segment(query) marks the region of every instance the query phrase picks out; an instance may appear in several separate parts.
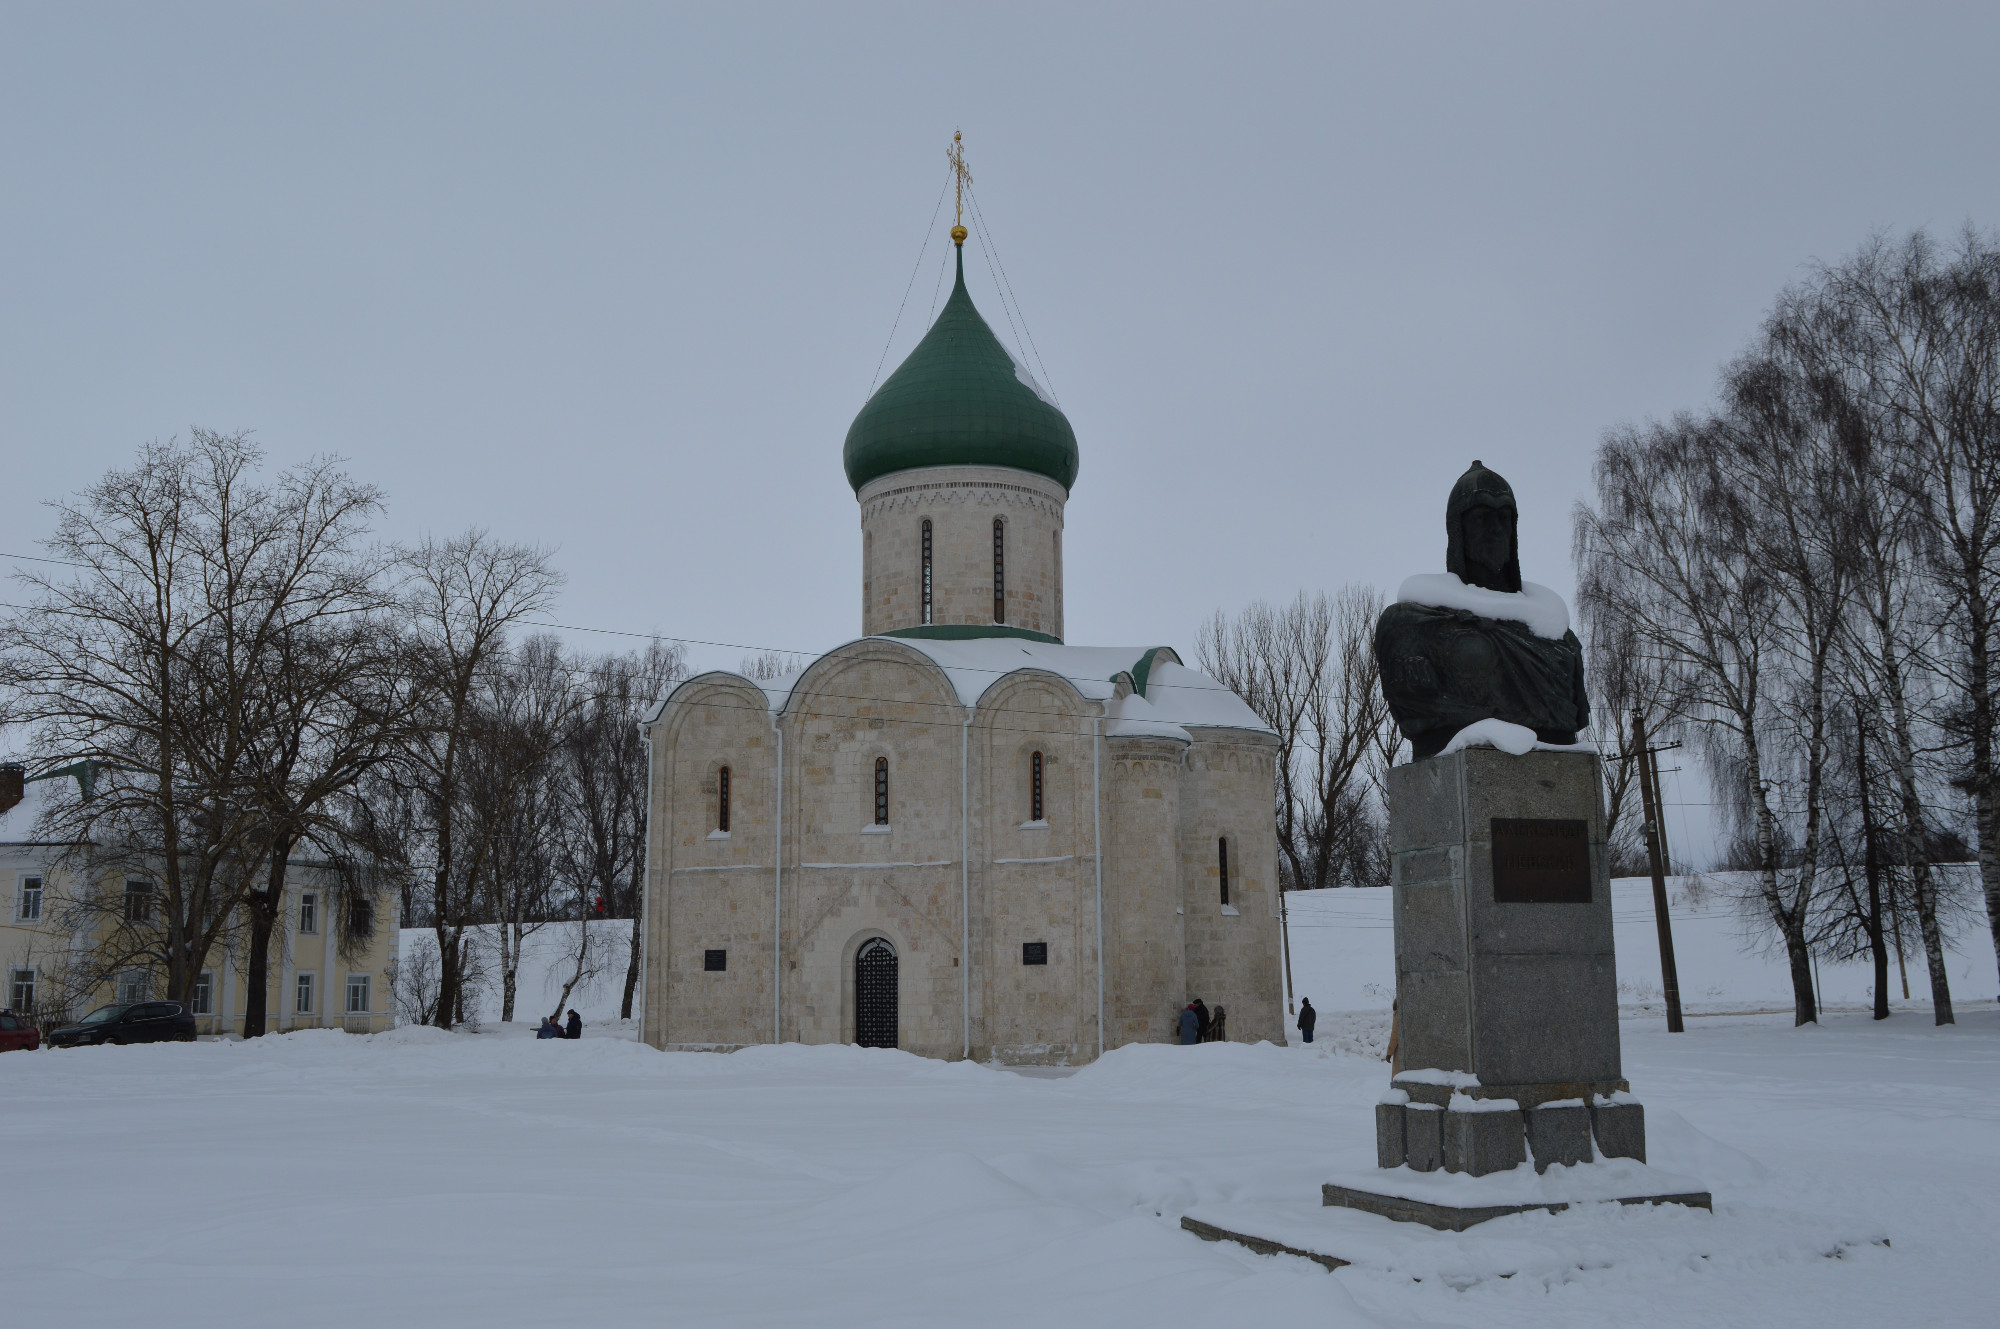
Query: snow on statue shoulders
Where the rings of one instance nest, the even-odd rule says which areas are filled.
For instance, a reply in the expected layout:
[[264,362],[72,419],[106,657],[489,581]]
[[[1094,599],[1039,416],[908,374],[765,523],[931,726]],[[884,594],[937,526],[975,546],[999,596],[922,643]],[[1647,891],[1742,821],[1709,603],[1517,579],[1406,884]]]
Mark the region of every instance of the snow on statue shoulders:
[[1452,572],[1415,574],[1403,580],[1396,602],[1464,611],[1481,617],[1523,623],[1537,637],[1560,641],[1571,629],[1566,603],[1560,595],[1545,586],[1523,580],[1520,592],[1510,593],[1467,584]]

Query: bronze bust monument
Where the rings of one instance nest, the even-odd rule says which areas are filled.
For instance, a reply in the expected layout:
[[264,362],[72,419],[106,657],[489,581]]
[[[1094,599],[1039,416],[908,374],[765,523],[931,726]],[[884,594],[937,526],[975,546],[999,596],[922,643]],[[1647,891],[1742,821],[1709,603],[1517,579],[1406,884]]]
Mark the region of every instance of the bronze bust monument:
[[1436,755],[1461,729],[1488,718],[1528,727],[1542,743],[1572,745],[1590,720],[1580,642],[1567,625],[1567,609],[1553,592],[1520,579],[1515,498],[1508,482],[1476,460],[1453,487],[1447,506],[1447,574],[1411,577],[1378,620],[1374,643],[1384,696],[1401,731],[1412,743],[1417,760]]

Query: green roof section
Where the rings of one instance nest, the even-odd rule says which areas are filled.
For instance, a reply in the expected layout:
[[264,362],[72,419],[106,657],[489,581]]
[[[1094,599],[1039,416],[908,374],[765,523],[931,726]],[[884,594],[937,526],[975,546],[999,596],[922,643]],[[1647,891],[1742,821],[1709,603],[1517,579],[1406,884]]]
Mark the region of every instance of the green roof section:
[[1156,658],[1162,651],[1166,651],[1178,661],[1178,654],[1165,647],[1154,647],[1146,651],[1130,672],[1134,682],[1134,691],[1143,698],[1146,694],[1146,689],[1151,670]]
[[962,246],[958,248],[956,286],[931,329],[857,414],[845,438],[844,463],[847,478],[856,492],[872,480],[904,470],[947,465],[1001,466],[1045,476],[1070,490],[1077,473],[1080,455],[1070,422],[999,341],[971,301],[964,282]]
[[887,637],[950,641],[957,641],[993,638],[1018,638],[1049,644],[1062,644],[1060,638],[1041,632],[1007,625],[957,624],[934,625],[884,631],[875,635]]

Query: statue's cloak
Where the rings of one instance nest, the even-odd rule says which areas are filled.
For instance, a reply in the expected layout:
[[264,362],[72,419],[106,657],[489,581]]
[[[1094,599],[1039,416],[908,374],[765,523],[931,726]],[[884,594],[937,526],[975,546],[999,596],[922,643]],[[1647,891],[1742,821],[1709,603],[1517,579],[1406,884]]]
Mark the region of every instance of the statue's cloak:
[[1466,610],[1412,603],[1388,605],[1378,621],[1374,644],[1383,691],[1398,727],[1412,742],[1416,760],[1435,755],[1459,730],[1488,717],[1530,727],[1544,743],[1571,744],[1590,721],[1581,646],[1572,630],[1559,639],[1538,636],[1524,623],[1480,616]]

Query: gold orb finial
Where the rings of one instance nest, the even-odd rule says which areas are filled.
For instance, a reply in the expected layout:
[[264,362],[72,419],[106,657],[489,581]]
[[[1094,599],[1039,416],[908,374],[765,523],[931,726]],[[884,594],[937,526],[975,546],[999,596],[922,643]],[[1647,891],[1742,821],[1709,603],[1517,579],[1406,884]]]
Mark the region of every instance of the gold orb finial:
[[969,231],[962,225],[955,225],[949,233],[954,243],[961,246],[968,237]]

